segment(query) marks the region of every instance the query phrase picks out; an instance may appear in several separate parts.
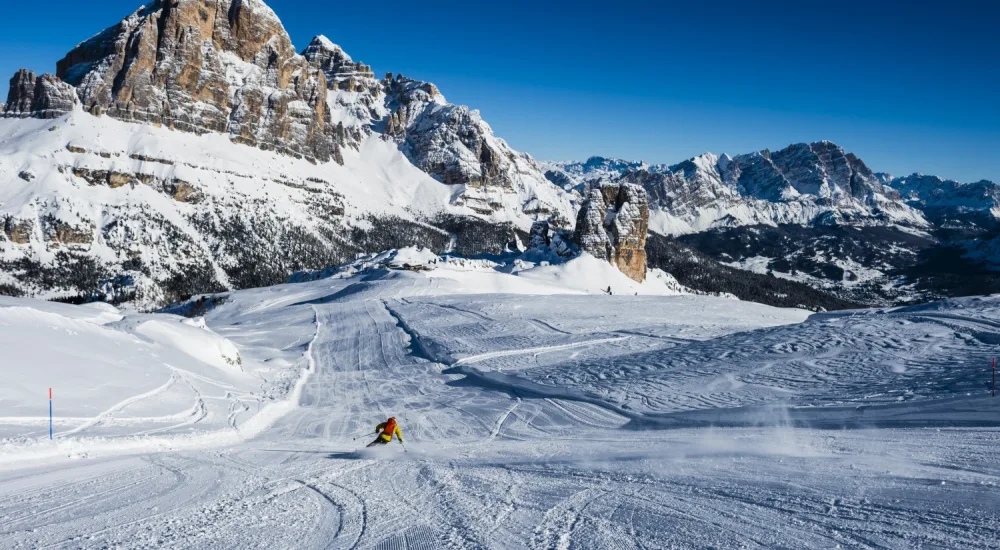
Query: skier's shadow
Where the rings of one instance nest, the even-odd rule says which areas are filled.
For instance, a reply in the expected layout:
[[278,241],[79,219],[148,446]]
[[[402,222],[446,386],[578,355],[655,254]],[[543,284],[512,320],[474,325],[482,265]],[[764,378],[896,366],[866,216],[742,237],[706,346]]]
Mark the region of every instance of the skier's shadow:
[[355,451],[351,451],[349,452],[337,452],[331,453],[325,458],[330,459],[355,460],[361,458],[360,452]]

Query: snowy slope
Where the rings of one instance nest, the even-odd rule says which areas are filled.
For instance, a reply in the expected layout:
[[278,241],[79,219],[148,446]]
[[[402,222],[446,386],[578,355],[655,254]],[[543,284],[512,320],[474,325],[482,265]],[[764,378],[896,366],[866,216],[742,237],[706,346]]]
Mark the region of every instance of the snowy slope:
[[[990,547],[997,521],[999,415],[986,393],[987,358],[1000,338],[997,298],[958,300],[911,308],[821,315],[711,297],[485,293],[460,279],[435,275],[455,266],[425,271],[382,268],[307,282],[234,292],[204,308],[207,327],[236,344],[245,364],[278,364],[291,373],[310,365],[289,407],[250,434],[224,428],[208,440],[174,435],[100,439],[96,425],[56,440],[5,441],[0,467],[0,544],[10,546],[250,547],[546,547],[604,548],[609,546],[669,548]],[[22,306],[110,331],[132,326],[112,311],[21,302]],[[375,423],[392,414],[399,419],[407,446],[359,452]],[[397,267],[435,265],[433,256],[412,249],[382,258]],[[68,400],[75,390],[55,382],[56,396]],[[203,365],[201,373],[218,381],[218,368]],[[494,272],[493,279],[522,276]],[[110,426],[119,412],[104,416]]]
[[8,446],[48,433],[47,387],[54,387],[56,418],[53,432],[61,440],[85,433],[88,437],[169,433],[174,434],[237,428],[261,409],[262,399],[284,394],[295,373],[273,368],[249,358],[245,360],[233,343],[204,326],[203,321],[164,315],[122,315],[115,308],[101,304],[74,306],[17,298],[0,299],[0,323],[2,327],[4,377],[8,382],[0,391],[0,438],[6,438]]
[[[438,182],[416,167],[391,143],[374,136],[366,137],[356,150],[344,150],[344,166],[333,163],[317,164],[236,144],[221,135],[193,135],[76,112],[54,120],[0,119],[0,178],[7,182],[0,190],[1,260],[8,276],[0,282],[18,291],[45,297],[73,296],[125,275],[136,280],[139,304],[155,304],[200,291],[264,284],[285,278],[292,270],[340,263],[357,251],[352,231],[368,229],[367,216],[423,220],[442,214],[486,217],[487,221],[527,228],[533,219],[520,211],[517,195],[496,199],[506,206],[488,215],[455,202],[459,189]],[[59,271],[84,262],[94,276],[81,280],[59,275]],[[277,273],[256,280],[247,263],[260,262]],[[30,274],[39,271],[56,272],[41,280]]]

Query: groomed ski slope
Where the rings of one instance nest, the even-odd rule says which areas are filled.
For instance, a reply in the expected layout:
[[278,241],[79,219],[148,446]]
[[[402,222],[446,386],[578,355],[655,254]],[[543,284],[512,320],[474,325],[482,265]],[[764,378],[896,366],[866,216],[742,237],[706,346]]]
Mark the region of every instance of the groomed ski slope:
[[[1000,519],[1000,405],[988,398],[989,359],[1000,342],[1000,298],[972,298],[902,309],[817,315],[704,296],[607,296],[504,274],[495,284],[508,294],[477,294],[469,290],[469,274],[371,270],[350,276],[236,292],[206,313],[207,330],[238,347],[246,372],[270,382],[261,413],[221,426],[224,409],[208,406],[203,419],[147,436],[142,422],[119,422],[116,410],[74,432],[71,422],[51,445],[29,421],[0,445],[0,546],[5,548],[150,547],[219,548],[996,548]],[[391,414],[400,420],[407,446],[357,452],[372,436],[351,439]],[[163,355],[175,341],[150,340],[133,353]],[[113,328],[104,316],[94,326],[134,334],[128,315]],[[154,411],[163,392],[132,402]],[[33,370],[43,387],[43,380],[56,368],[46,364]],[[283,380],[294,407],[276,399]],[[222,372],[202,377],[221,383]]]

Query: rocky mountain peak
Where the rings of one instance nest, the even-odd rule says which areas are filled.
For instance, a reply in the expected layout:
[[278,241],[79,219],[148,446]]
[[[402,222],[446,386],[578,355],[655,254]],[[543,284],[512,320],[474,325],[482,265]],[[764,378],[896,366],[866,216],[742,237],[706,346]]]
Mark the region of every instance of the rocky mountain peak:
[[341,138],[331,121],[326,100],[326,76],[294,51],[290,38],[275,13],[259,0],[157,0],[74,48],[57,65],[57,77],[74,88],[85,110],[128,121],[156,124],[194,133],[217,132],[228,134],[233,141],[313,160],[339,160]]
[[302,54],[313,68],[323,72],[327,79],[328,86],[332,89],[371,92],[375,81],[375,75],[370,66],[360,62],[356,62],[339,46],[323,35],[319,35],[313,38],[309,45]]

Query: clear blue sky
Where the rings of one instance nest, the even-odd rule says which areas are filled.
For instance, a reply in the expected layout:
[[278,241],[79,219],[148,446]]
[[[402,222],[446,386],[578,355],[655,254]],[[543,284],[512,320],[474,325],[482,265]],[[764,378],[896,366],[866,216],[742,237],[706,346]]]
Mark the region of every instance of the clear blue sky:
[[[794,142],[830,139],[859,154],[873,169],[902,175],[917,171],[968,181],[986,178],[1000,182],[1000,1],[745,2],[522,1],[489,2],[428,0],[327,2],[315,0],[269,0],[301,51],[314,34],[325,34],[380,74],[390,71],[436,83],[449,100],[478,108],[500,137],[537,158],[559,160],[601,155],[673,163],[705,151],[739,153],[765,148],[777,149]],[[72,46],[137,9],[140,0],[48,0],[42,4],[9,1],[0,18],[0,74],[5,78],[20,67],[53,72],[56,61]]]

